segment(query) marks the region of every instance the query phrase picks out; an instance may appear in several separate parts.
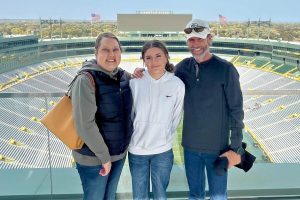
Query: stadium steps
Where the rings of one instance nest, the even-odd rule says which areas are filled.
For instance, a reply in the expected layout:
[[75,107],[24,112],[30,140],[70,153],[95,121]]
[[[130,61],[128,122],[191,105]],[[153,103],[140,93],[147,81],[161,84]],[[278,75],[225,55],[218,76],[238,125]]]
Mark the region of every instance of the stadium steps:
[[273,70],[276,72],[283,75],[287,72],[294,69],[294,66],[293,66],[286,64],[281,64],[283,65],[279,66],[275,69]]
[[[274,162],[278,163],[295,162],[295,154],[289,152],[289,150],[293,149],[293,152],[298,151],[300,152],[300,148],[299,143],[300,137],[298,133],[299,123],[300,125],[299,115],[295,116],[295,111],[300,105],[300,101],[299,96],[284,96],[269,98],[272,96],[263,96],[258,98],[249,99],[245,101],[245,114],[246,118],[245,123],[249,127],[254,131],[259,141],[265,146],[266,150],[271,156]],[[266,104],[263,103],[261,107],[254,109],[249,110],[248,107],[251,107],[251,102],[267,102]],[[277,108],[283,105],[285,105],[285,109],[279,109]],[[277,107],[276,113],[274,111]]]
[[296,68],[295,66],[294,68],[290,70],[283,74],[285,77],[293,77],[293,73],[297,72],[298,70],[297,66]]
[[229,61],[234,64],[238,61],[240,56],[235,56]]

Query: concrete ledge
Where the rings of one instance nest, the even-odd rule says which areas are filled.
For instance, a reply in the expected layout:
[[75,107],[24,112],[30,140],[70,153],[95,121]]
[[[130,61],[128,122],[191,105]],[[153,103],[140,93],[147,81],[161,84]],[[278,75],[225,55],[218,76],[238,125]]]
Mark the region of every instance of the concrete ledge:
[[[66,169],[53,169],[50,177],[50,169],[31,169],[1,170],[0,175],[1,179],[0,184],[0,200],[20,200],[51,199],[55,200],[72,199],[82,199],[82,190],[80,180],[75,168],[68,168]],[[229,199],[300,199],[300,169],[299,164],[272,164],[258,163],[247,173],[237,168],[230,169],[228,188]],[[187,199],[188,187],[185,175],[185,171],[183,165],[174,165],[171,176],[170,184],[168,188],[168,197],[174,199]],[[131,177],[128,166],[125,166],[119,183],[117,194],[118,199],[132,199],[131,192]]]

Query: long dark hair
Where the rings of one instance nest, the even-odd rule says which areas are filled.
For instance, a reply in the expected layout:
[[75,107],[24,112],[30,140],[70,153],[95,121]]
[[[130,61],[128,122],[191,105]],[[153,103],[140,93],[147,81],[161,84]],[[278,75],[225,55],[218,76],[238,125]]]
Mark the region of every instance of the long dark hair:
[[167,62],[165,67],[166,71],[170,72],[174,72],[174,68],[175,69],[173,64],[169,62],[169,54],[165,44],[162,42],[158,40],[154,40],[146,42],[142,48],[142,52],[140,53],[142,53],[141,57],[144,61],[144,57],[147,50],[154,47],[161,49],[167,58]]

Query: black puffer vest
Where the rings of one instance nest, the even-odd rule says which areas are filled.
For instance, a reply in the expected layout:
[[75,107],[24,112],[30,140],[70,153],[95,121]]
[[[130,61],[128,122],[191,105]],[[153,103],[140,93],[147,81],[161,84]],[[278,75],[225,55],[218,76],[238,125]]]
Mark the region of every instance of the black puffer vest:
[[[98,71],[92,71],[86,70],[93,76],[95,83],[95,90],[97,110],[95,117],[96,123],[105,142],[108,147],[110,155],[118,155],[123,153],[127,148],[129,144],[133,130],[133,124],[131,118],[131,113],[133,101],[132,96],[129,85],[129,80],[127,80],[123,70],[119,69],[117,75],[117,79],[113,79],[106,74],[102,72]],[[79,153],[84,155],[95,156],[95,155],[89,148],[85,143],[82,149],[76,150]]]

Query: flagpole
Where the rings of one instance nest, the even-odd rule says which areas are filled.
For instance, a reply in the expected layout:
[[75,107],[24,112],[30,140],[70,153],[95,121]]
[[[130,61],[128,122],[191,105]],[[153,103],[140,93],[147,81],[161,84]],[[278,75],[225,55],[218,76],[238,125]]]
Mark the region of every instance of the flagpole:
[[259,17],[258,26],[258,41],[260,38],[260,26],[261,24],[260,19]]
[[249,39],[249,37],[250,25],[251,21],[250,23],[250,19],[248,19],[247,26],[247,39]]
[[217,37],[221,37],[219,35],[219,29],[220,23],[218,21],[217,26]]
[[217,30],[219,36],[220,36],[219,33],[220,30],[221,32],[222,25],[225,26],[227,26],[226,29],[227,32],[229,27],[227,25],[227,18],[224,16],[220,14],[219,13],[219,18]]
[[271,26],[271,19],[270,17],[269,23],[268,36],[268,40],[270,40],[270,36]]
[[50,38],[52,41],[52,30],[53,32],[52,27],[53,26],[51,18],[50,19]]
[[42,22],[41,18],[39,18],[40,20],[40,38],[42,41]]
[[62,39],[62,21],[60,17],[60,39]]
[[91,39],[92,37],[92,27],[93,21],[91,19]]
[[93,29],[92,31],[93,27],[93,22],[99,22],[100,20],[100,15],[95,13],[92,13],[91,16],[91,37],[93,37]]

